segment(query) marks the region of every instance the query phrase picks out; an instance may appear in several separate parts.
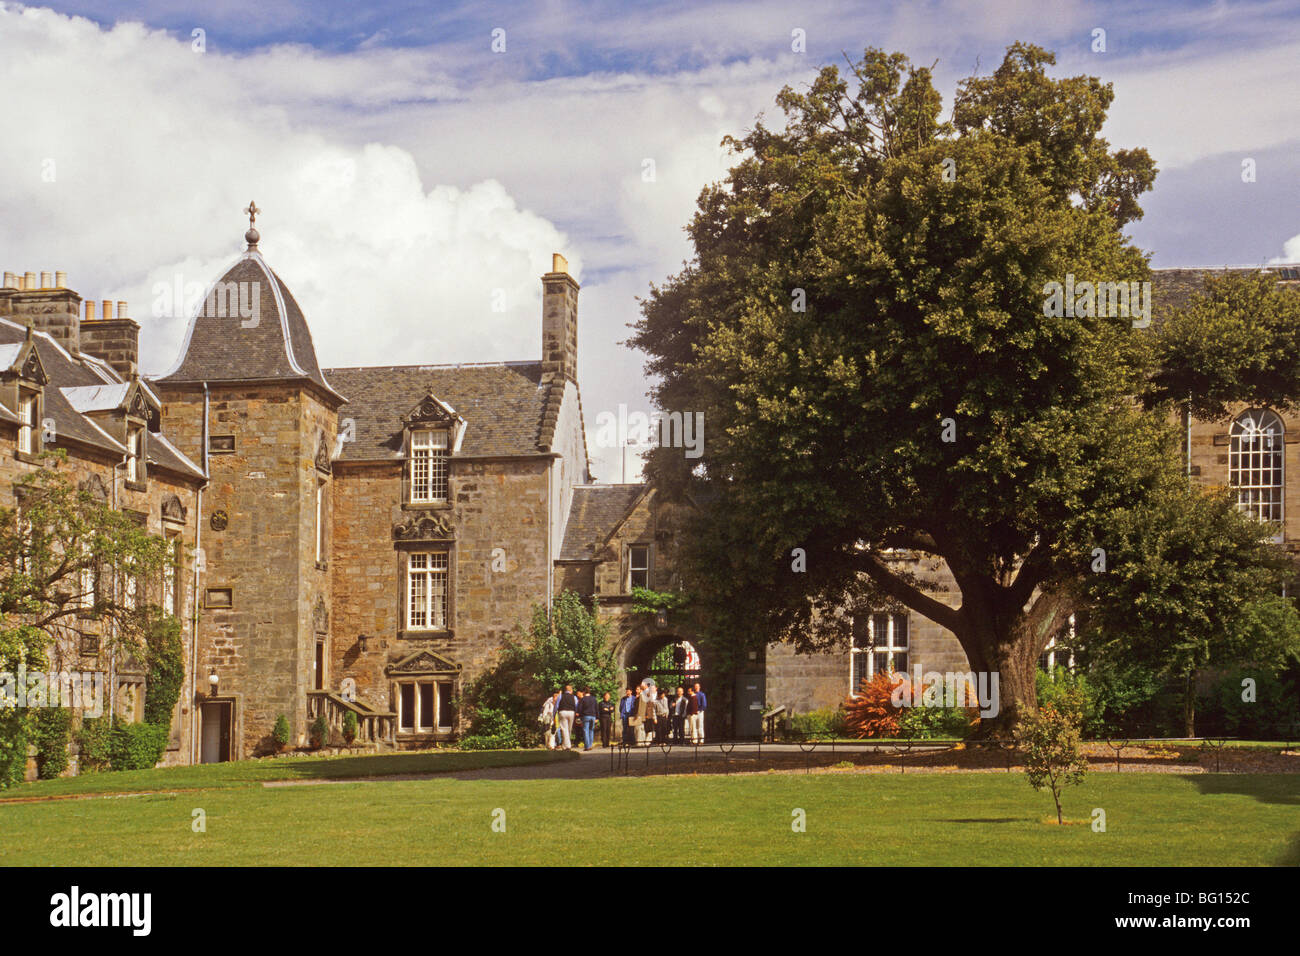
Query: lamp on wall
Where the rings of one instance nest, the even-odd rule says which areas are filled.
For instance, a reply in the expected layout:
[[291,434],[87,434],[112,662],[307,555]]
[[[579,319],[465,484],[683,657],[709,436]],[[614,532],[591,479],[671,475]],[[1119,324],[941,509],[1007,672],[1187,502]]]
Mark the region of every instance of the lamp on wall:
[[657,611],[655,620],[656,622],[656,626],[660,629],[666,629],[668,625],[668,615],[667,610],[662,608]]
[[361,633],[358,637],[358,645],[361,653],[365,653],[369,636]]
[[215,668],[211,668],[208,679],[210,690],[210,696],[214,697],[217,695],[219,683],[219,677]]

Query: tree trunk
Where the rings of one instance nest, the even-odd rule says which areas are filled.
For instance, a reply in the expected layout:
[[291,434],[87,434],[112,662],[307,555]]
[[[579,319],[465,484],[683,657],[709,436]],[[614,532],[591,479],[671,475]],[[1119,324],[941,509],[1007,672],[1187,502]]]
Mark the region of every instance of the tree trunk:
[[985,611],[957,636],[977,677],[985,673],[983,684],[977,683],[977,690],[984,686],[992,687],[995,674],[997,690],[996,713],[982,716],[974,737],[1010,736],[1021,716],[1037,712],[1036,676],[1039,658],[1050,639],[1064,627],[1074,605],[1067,591],[1040,593],[1027,610],[1002,606],[984,596],[975,605]]
[[[981,693],[987,688],[991,691],[996,687],[996,697],[990,692],[990,701],[981,701],[981,720],[973,736],[978,739],[1011,735],[1020,717],[1037,712],[1036,679],[1037,658],[1042,651],[1027,629],[1022,627],[1003,637],[989,634],[974,647],[962,642],[971,666],[976,673],[976,691]],[[994,711],[985,716],[984,710]]]
[[1184,736],[1191,738],[1195,736],[1194,722],[1195,718],[1195,670],[1187,672],[1186,678],[1184,708]]

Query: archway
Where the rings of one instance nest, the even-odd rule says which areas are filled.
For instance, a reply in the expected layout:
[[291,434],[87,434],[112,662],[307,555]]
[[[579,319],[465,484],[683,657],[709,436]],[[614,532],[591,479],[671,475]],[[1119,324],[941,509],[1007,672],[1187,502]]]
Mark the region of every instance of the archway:
[[652,678],[658,687],[674,689],[678,686],[700,682],[705,678],[699,649],[686,638],[674,633],[659,633],[642,639],[625,650],[623,663],[626,673],[627,686],[635,688],[643,679]]

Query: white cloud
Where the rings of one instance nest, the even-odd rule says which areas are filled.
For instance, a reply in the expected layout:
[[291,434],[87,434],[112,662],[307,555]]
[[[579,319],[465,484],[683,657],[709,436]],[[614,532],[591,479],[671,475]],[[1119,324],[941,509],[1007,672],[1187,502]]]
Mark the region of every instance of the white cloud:
[[[249,59],[192,53],[188,44],[132,24],[104,31],[91,23],[44,10],[0,11],[0,87],[17,92],[6,103],[7,118],[23,131],[0,146],[0,174],[13,203],[0,253],[8,271],[66,270],[73,286],[89,298],[126,299],[142,326],[142,360],[147,370],[170,366],[185,322],[151,317],[154,283],[209,283],[242,247],[243,207],[254,197],[261,208],[262,251],[294,293],[309,318],[320,359],[324,364],[465,361],[530,358],[540,354],[540,276],[569,241],[553,224],[521,207],[498,181],[425,187],[410,153],[393,145],[339,145],[279,107],[269,62],[288,70],[283,47]],[[580,276],[582,253],[570,249],[570,266]],[[54,162],[54,182],[42,181],[47,159]],[[372,63],[367,54],[359,71],[363,80]],[[357,64],[339,63],[344,75]]]

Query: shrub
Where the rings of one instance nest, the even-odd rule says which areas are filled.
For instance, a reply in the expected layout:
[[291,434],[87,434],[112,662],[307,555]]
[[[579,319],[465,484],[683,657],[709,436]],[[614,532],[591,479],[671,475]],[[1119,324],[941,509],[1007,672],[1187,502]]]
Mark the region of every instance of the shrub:
[[469,733],[458,741],[458,746],[464,750],[482,750],[511,749],[521,746],[521,730],[504,710],[486,706],[481,706],[475,709]]
[[903,681],[904,677],[881,672],[869,681],[865,679],[860,683],[859,696],[847,698],[843,704],[846,731],[851,736],[860,738],[879,737],[897,737],[899,730],[900,708],[895,706],[892,699],[892,690]]
[[25,709],[12,708],[0,711],[0,790],[22,782],[25,778],[26,766],[29,738],[29,718]]
[[801,714],[790,714],[789,729],[792,738],[831,739],[846,735],[845,714],[843,709],[822,708]]
[[[1284,728],[1300,711],[1300,704],[1295,687],[1287,683],[1285,674],[1272,673],[1260,667],[1238,667],[1223,673],[1197,702],[1198,729],[1201,734],[1221,734],[1230,737],[1268,739]],[[1254,700],[1243,700],[1243,679],[1254,679]]]
[[978,709],[953,706],[912,706],[902,710],[898,720],[898,732],[901,737],[915,739],[964,738],[970,733],[975,722],[979,720]]
[[77,740],[80,747],[80,754],[78,768],[79,773],[95,772],[110,769],[111,757],[112,721],[107,715],[97,718],[87,718],[83,717],[81,727],[77,733]]
[[350,746],[357,737],[359,727],[358,718],[354,712],[349,710],[345,713],[342,732],[345,742]]
[[68,769],[69,761],[69,746],[71,738],[71,712],[64,707],[36,708],[31,721],[31,738],[36,748],[36,760],[37,772],[40,779],[55,779]]
[[279,714],[276,719],[271,736],[276,751],[280,751],[289,744],[291,736],[291,731],[287,716],[283,714]]
[[328,722],[325,716],[321,713],[311,725],[310,732],[312,747],[318,749],[327,745],[330,739],[330,730]]
[[144,631],[145,637],[146,692],[144,704],[144,722],[170,727],[175,706],[180,696],[185,677],[181,620],[150,607]]
[[170,735],[170,727],[146,723],[125,723],[118,718],[115,722],[110,737],[110,766],[114,771],[144,769],[153,769],[161,759]]
[[1049,705],[1040,708],[1038,713],[1025,716],[1017,724],[1014,730],[1017,746],[1023,751],[1025,770],[1030,785],[1039,790],[1050,787],[1056,807],[1058,824],[1062,824],[1061,793],[1066,785],[1081,783],[1088,768],[1087,762],[1080,750],[1081,739],[1077,711],[1068,708],[1059,710]]

